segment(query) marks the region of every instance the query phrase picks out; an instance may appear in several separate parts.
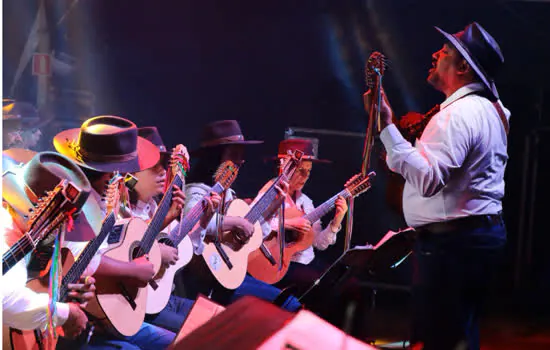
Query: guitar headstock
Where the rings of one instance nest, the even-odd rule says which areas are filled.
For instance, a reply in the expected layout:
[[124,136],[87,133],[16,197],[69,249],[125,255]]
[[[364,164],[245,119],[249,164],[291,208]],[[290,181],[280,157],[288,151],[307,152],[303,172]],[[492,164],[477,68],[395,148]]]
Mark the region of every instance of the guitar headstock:
[[361,173],[354,175],[346,184],[345,189],[350,193],[353,198],[367,191],[371,186],[371,180],[375,175],[374,171],[366,175],[364,175]]
[[375,83],[378,78],[384,75],[386,70],[388,66],[388,61],[386,57],[381,53],[375,50],[369,57],[366,63],[365,68],[365,75],[367,86],[370,88],[374,88]]
[[170,158],[170,162],[169,162],[171,170],[174,175],[178,173],[181,177],[185,177],[190,168],[189,163],[189,154],[186,147],[179,143],[173,150]]
[[285,157],[281,158],[280,175],[286,177],[287,180],[291,178],[298,167],[300,166],[303,154],[303,152],[299,150],[290,151],[290,149]]
[[54,200],[56,196],[64,190],[67,186],[68,180],[63,179],[53,190],[47,191],[45,196],[39,198],[36,205],[30,213],[28,223],[28,227],[33,227],[37,222],[46,212]]
[[107,214],[114,212],[118,215],[118,210],[120,206],[121,196],[125,190],[125,178],[119,172],[115,172],[111,178],[108,182],[107,187],[105,193],[105,197],[107,212]]
[[238,174],[239,166],[229,160],[222,163],[218,168],[214,176],[214,180],[216,183],[220,183],[223,188],[226,189],[230,188],[232,184],[235,180]]

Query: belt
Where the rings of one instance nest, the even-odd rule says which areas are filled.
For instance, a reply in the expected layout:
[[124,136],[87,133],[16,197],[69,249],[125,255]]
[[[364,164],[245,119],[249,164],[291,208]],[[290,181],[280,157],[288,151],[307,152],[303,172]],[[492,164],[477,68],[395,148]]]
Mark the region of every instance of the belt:
[[482,215],[470,216],[451,220],[440,222],[435,222],[417,227],[415,230],[436,234],[454,231],[469,230],[484,227],[488,227],[496,225],[501,225],[504,223],[501,211],[497,214]]

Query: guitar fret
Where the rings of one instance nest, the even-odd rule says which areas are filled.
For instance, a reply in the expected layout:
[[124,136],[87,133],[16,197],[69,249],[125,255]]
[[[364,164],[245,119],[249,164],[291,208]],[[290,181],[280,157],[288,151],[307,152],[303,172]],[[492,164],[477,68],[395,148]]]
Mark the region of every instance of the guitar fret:
[[99,234],[92,240],[88,244],[78,258],[78,259],[71,267],[66,276],[62,279],[62,283],[60,295],[60,300],[62,301],[66,299],[68,292],[68,283],[75,283],[80,277],[84,271],[88,266],[90,262],[97,252],[100,246],[111,231],[116,221],[115,215],[112,211],[104,220]]
[[162,224],[169,209],[171,205],[172,195],[171,189],[175,186],[181,187],[183,182],[180,176],[176,175],[170,185],[168,190],[163,197],[153,217],[148,226],[141,244],[139,250],[137,257],[143,256],[148,253],[151,249],[155,241],[157,236],[161,229]]
[[[205,209],[205,202],[204,198],[195,204],[195,205],[183,219],[172,231],[170,234],[170,237],[176,248],[186,236],[192,229],[200,219],[204,213]],[[211,191],[220,194],[225,190],[223,186],[218,182],[212,187]]]
[[312,223],[316,222],[330,211],[335,207],[335,202],[340,195],[346,199],[350,196],[348,190],[343,190],[335,195],[325,202],[316,208],[315,210],[304,216],[307,219]]

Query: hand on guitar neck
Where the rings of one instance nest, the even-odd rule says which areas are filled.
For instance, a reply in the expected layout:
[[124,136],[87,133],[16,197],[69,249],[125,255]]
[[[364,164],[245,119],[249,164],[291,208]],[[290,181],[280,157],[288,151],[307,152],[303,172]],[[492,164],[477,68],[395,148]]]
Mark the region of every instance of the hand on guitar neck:
[[160,229],[163,229],[169,225],[173,221],[180,218],[181,212],[184,206],[185,202],[185,195],[183,191],[177,186],[173,186],[172,199],[171,205]]
[[82,276],[76,284],[69,283],[67,286],[70,291],[68,294],[68,296],[71,300],[80,303],[81,308],[85,308],[90,300],[92,300],[95,296],[95,289],[96,291],[95,283],[95,279],[90,276]]
[[[383,88],[381,88],[381,94],[382,94],[380,110],[380,130],[382,130],[387,126],[396,122],[396,120],[391,106]],[[369,113],[371,109],[372,99],[373,92],[369,89],[363,96],[365,110]]]

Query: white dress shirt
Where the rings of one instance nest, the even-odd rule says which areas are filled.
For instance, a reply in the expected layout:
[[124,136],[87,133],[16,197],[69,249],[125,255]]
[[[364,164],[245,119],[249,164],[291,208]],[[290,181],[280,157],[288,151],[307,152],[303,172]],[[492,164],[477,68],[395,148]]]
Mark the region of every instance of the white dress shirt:
[[[406,221],[409,226],[416,227],[430,223],[445,221],[457,218],[475,215],[496,214],[502,210],[501,200],[504,194],[504,172],[508,157],[507,152],[507,136],[502,122],[496,109],[489,100],[472,93],[484,89],[480,83],[474,83],[461,87],[441,104],[441,110],[432,117],[419,140],[413,146],[403,138],[395,125],[391,124],[382,131],[380,137],[387,151],[387,164],[391,170],[402,175],[406,181],[403,196],[403,208]],[[509,121],[510,112],[498,101]]]
[[[314,232],[314,236],[313,245],[302,251],[295,253],[292,257],[292,261],[307,265],[315,258],[313,247],[323,251],[336,242],[337,234],[340,231],[333,232],[330,225],[329,225],[323,230],[321,222],[320,220],[312,224],[312,228]],[[306,214],[308,214],[315,210],[315,208],[311,199],[301,191],[297,191],[296,196],[296,202],[290,196],[286,196],[285,203],[285,207],[295,207]],[[260,221],[262,227],[264,238],[269,235],[272,231],[279,231],[279,221],[278,210],[272,216],[261,216]],[[272,181],[269,181],[260,191],[254,200],[252,204],[256,203],[259,199],[271,185]]]
[[[37,293],[26,287],[27,277],[27,270],[25,264],[25,260],[21,260],[6,273],[1,277],[0,288],[2,299],[3,324],[7,326],[22,330],[44,329],[47,323],[47,312],[49,301],[49,297],[47,293]],[[2,241],[1,250],[3,255],[8,249],[7,242],[12,242],[22,235],[21,231],[16,227],[9,212],[3,207],[0,207],[0,225],[2,232]],[[54,321],[57,326],[62,326],[68,318],[69,314],[69,304],[57,302],[57,310]]]

